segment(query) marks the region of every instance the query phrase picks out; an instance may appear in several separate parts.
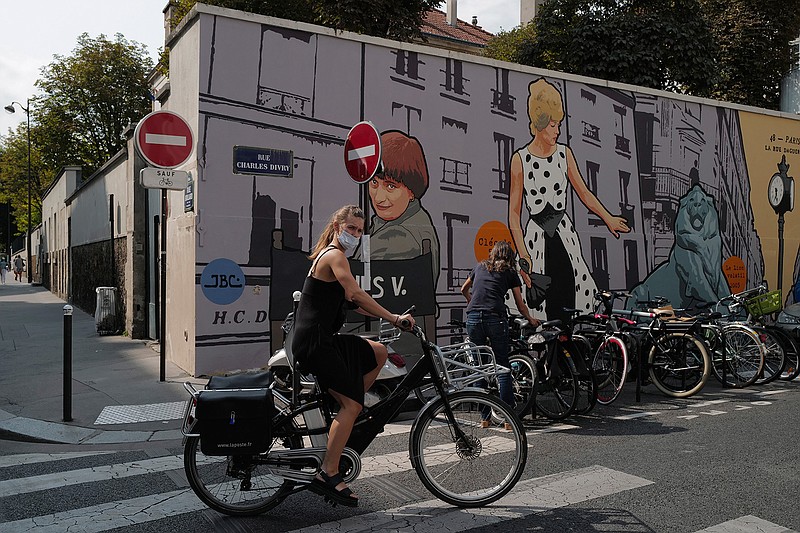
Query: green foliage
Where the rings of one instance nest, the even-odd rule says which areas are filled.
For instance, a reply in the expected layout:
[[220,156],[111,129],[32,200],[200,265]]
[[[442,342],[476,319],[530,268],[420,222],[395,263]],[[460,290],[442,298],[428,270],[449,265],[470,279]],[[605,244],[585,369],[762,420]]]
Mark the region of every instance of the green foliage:
[[[326,26],[339,30],[350,31],[398,40],[407,41],[421,37],[421,25],[426,12],[442,4],[444,0],[405,0],[401,2],[394,0],[204,0],[206,4]],[[179,5],[172,22],[173,27],[180,21],[196,2],[196,0],[179,0]]]
[[789,42],[800,34],[800,10],[787,10],[784,0],[549,0],[541,8],[535,20],[525,27],[501,33],[490,42],[485,54],[490,57],[518,62],[527,65],[699,96],[709,96],[734,102],[776,109],[779,105],[781,77],[787,72],[792,60]]
[[524,43],[535,39],[535,24],[529,24],[524,26],[519,26],[507,31],[503,30],[490,40],[483,52],[484,56],[504,61],[519,63],[523,63],[521,55]]
[[[84,33],[77,40],[77,45],[70,56],[55,56],[51,64],[43,68],[36,84],[41,93],[30,100],[31,204],[31,228],[41,221],[41,198],[60,169],[67,165],[80,165],[87,176],[96,170],[125,145],[122,135],[129,124],[136,124],[151,108],[147,79],[153,65],[144,45],[126,40],[118,34],[113,42],[102,35],[94,40]],[[27,229],[28,153],[28,134],[26,121],[0,139],[0,201],[10,201],[15,219],[21,231]]]
[[151,108],[147,79],[153,65],[144,45],[128,41],[118,33],[113,42],[102,35],[94,40],[85,33],[78,37],[78,45],[71,56],[54,56],[55,60],[42,70],[41,78],[35,83],[43,94],[36,98],[37,134],[37,145],[48,148],[42,151],[44,167],[53,173],[65,165],[82,165],[86,175],[90,175],[125,145],[122,134],[128,125],[137,123]]
[[[0,202],[10,202],[12,211],[12,216],[20,231],[25,231],[28,227],[27,217],[28,213],[28,156],[27,121],[19,124],[17,129],[0,138]],[[31,216],[32,222],[31,227],[35,227],[39,223],[41,216],[40,206],[43,187],[40,178],[42,171],[40,152],[35,145],[36,131],[32,122],[31,127]]]
[[782,0],[702,0],[705,16],[711,23],[712,30],[720,48],[720,81],[714,92],[715,97],[738,103],[773,109],[778,109],[780,104],[780,85],[782,77],[789,71],[792,63],[798,60],[788,43],[800,35],[800,7],[796,1],[788,3]]

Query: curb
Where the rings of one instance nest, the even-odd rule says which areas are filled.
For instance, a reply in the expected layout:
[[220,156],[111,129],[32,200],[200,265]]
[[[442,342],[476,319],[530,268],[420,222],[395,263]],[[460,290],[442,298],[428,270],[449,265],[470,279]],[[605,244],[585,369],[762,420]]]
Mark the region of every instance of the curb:
[[74,426],[17,416],[0,409],[0,438],[7,440],[38,443],[61,444],[110,444],[163,441],[183,438],[182,433],[178,429],[137,431],[127,430],[112,430],[92,429],[79,426]]

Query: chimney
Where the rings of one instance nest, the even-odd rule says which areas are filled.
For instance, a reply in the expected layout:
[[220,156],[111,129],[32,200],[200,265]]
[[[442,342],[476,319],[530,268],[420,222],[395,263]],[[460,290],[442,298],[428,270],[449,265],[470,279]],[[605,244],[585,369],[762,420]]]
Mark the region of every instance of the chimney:
[[531,22],[535,17],[540,7],[546,0],[520,0],[520,26],[524,26]]
[[455,27],[458,25],[457,14],[457,0],[447,0],[447,13],[446,17],[447,23],[451,26]]
[[477,26],[478,22],[477,16],[473,15],[472,18],[472,24],[473,26]]

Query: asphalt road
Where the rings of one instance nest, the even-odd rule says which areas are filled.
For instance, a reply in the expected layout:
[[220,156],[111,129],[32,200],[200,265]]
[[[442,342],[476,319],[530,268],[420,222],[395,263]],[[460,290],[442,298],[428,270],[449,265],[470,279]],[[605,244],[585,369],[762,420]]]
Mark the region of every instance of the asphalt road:
[[370,446],[363,459],[365,469],[390,457],[399,457],[389,475],[364,475],[352,485],[362,500],[357,510],[330,506],[310,492],[293,495],[269,513],[251,518],[230,518],[205,508],[186,485],[179,441],[101,446],[50,445],[0,441],[0,533],[28,531],[222,532],[349,531],[412,531],[416,533],[456,531],[495,532],[523,531],[732,533],[800,531],[800,514],[797,510],[798,464],[795,452],[799,434],[797,423],[800,404],[800,382],[772,384],[742,391],[723,390],[712,380],[702,394],[687,400],[666,399],[651,386],[645,388],[642,403],[635,403],[631,386],[613,406],[599,406],[587,416],[574,417],[561,424],[527,420],[530,455],[523,478],[511,493],[492,506],[476,510],[456,509],[435,499],[424,488],[406,459],[409,422],[394,423]]

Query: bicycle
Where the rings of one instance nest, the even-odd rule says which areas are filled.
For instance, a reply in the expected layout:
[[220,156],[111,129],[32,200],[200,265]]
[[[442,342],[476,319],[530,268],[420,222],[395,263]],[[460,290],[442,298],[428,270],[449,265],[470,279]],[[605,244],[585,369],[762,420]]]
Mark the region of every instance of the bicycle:
[[[724,299],[721,303],[730,302],[729,308],[733,314],[738,315],[741,320],[759,333],[766,350],[763,370],[755,384],[765,384],[779,378],[787,380],[796,378],[800,371],[800,350],[796,341],[782,330],[776,327],[766,319],[782,308],[781,291],[768,291],[766,284],[762,283],[754,288],[731,295]],[[791,371],[786,372],[787,366]]]
[[[614,309],[613,314],[650,320],[647,324],[623,324],[620,329],[626,341],[636,348],[628,351],[637,359],[637,379],[636,400],[640,401],[644,372],[646,371],[651,381],[665,395],[678,398],[687,398],[699,392],[706,383],[711,372],[711,357],[699,332],[701,323],[697,320],[676,323],[666,320],[675,314],[671,311],[656,311],[620,310]],[[643,305],[659,304],[664,302],[643,301],[638,304]]]
[[624,322],[631,326],[634,322],[619,316],[612,316],[613,303],[616,299],[629,297],[629,293],[616,291],[601,291],[594,295],[598,303],[593,314],[579,316],[580,310],[568,310],[575,315],[572,322],[581,326],[573,332],[573,338],[585,346],[596,378],[597,386],[596,400],[602,405],[609,405],[618,397],[624,386],[629,366],[628,347],[617,323]]
[[724,315],[717,310],[713,311],[707,310],[712,306],[720,307],[720,303],[708,302],[695,305],[693,311],[686,309],[674,309],[665,298],[656,296],[654,300],[637,302],[651,307],[650,311],[660,313],[663,320],[674,329],[692,332],[698,336],[705,342],[711,358],[711,369],[716,379],[726,387],[743,388],[755,383],[764,364],[765,351],[759,334],[753,329],[742,323],[729,321],[731,315]]
[[553,420],[561,420],[573,413],[584,414],[588,412],[594,407],[596,400],[596,380],[591,367],[585,361],[582,349],[574,342],[570,326],[564,326],[562,320],[554,320],[541,323],[539,332],[527,325],[525,318],[516,316],[513,321],[512,349],[509,355],[509,364],[518,371],[512,373],[518,383],[532,384],[525,387],[533,397],[532,412],[540,411],[544,416]]
[[[420,340],[423,355],[391,394],[359,415],[342,456],[340,471],[345,482],[350,484],[361,472],[361,454],[399,410],[410,392],[429,375],[439,396],[418,412],[410,431],[409,452],[411,464],[424,486],[439,499],[459,507],[478,507],[490,504],[509,492],[521,477],[527,460],[527,438],[519,418],[504,402],[484,391],[470,388],[454,391],[449,383],[442,349],[426,339],[423,329],[415,325],[410,331]],[[185,436],[184,467],[190,487],[207,506],[224,514],[240,516],[260,514],[273,508],[292,494],[307,489],[323,461],[328,428],[332,420],[329,405],[332,401],[329,395],[322,393],[314,380],[307,376],[310,386],[301,389],[301,373],[295,368],[293,393],[287,398],[271,384],[254,390],[269,390],[275,406],[266,423],[257,430],[270,436],[263,447],[255,452],[204,454],[203,443],[215,439],[197,409],[204,395],[213,394],[220,389],[196,391],[190,383],[183,384],[191,396],[187,404],[182,427]],[[502,414],[512,431],[481,427],[481,420],[486,409]],[[237,384],[229,379],[216,381],[228,395]]]

